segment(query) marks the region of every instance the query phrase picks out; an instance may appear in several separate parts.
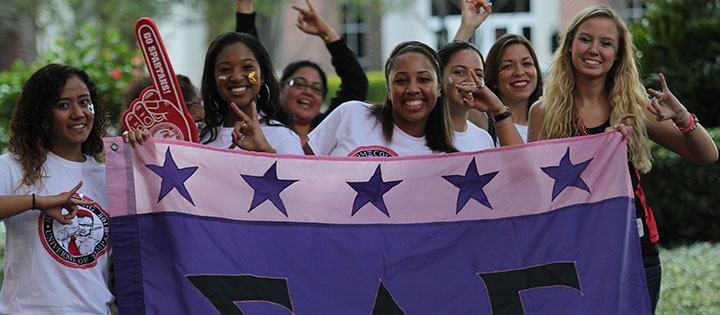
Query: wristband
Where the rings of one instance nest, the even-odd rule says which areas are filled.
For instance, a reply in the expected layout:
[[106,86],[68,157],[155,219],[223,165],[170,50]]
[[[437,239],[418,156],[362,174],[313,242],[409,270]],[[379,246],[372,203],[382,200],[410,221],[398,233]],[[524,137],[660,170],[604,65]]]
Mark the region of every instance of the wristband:
[[30,209],[35,209],[35,195],[33,192],[32,197],[32,208]]
[[330,29],[328,33],[321,36],[324,41],[325,43],[326,41],[326,43],[330,41],[330,35],[333,31],[334,33],[334,29]]
[[510,115],[512,115],[510,110],[508,106],[505,106],[506,111],[500,114],[492,116],[495,123],[512,116]]
[[689,125],[683,129],[680,129],[677,125],[677,124],[673,122],[673,125],[677,131],[684,134],[696,129],[697,125],[699,124],[699,120],[695,114],[691,113],[690,112],[690,117],[691,121]]

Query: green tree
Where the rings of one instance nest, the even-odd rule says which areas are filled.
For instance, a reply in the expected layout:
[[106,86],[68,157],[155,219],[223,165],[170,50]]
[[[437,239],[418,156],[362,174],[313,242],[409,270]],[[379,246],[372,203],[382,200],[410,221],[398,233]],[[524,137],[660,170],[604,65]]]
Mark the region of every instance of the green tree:
[[87,24],[73,35],[76,40],[59,39],[51,50],[41,56],[37,62],[29,63],[17,60],[10,71],[0,73],[0,152],[7,146],[7,127],[11,113],[20,95],[24,82],[39,68],[50,63],[62,63],[72,65],[85,70],[98,87],[101,100],[104,105],[113,125],[117,125],[121,114],[124,110],[123,97],[124,90],[127,84],[142,72],[145,68],[140,51],[136,48],[131,48],[126,42],[121,39],[120,32],[114,29],[105,29],[101,32],[96,28]]
[[717,79],[720,75],[720,0],[646,0],[647,11],[641,20],[632,23],[631,28],[634,43],[638,50],[638,59],[641,66],[643,84],[658,90],[660,85],[657,73],[663,72],[671,89],[686,106],[700,117],[705,126],[720,126],[720,102]]

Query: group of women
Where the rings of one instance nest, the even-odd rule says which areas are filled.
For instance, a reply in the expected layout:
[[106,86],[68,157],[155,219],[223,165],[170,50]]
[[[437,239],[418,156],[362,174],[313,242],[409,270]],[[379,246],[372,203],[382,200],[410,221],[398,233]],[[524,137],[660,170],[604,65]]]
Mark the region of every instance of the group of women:
[[[634,127],[629,137],[629,158],[639,218],[643,220],[642,249],[653,310],[659,296],[660,274],[655,224],[639,185],[639,173],[651,169],[648,138],[699,164],[714,163],[718,157],[717,147],[697,119],[673,96],[661,74],[662,91],[645,90],[639,80],[627,27],[612,9],[602,6],[589,7],[578,14],[569,26],[552,60],[544,97],[542,74],[531,44],[520,35],[508,34],[498,39],[486,59],[468,40],[492,9],[483,0],[463,0],[462,25],[455,39],[437,52],[423,42],[403,42],[393,50],[384,67],[388,96],[382,105],[362,102],[367,93],[367,79],[354,54],[307,2],[308,8],[294,7],[298,12],[298,29],[324,40],[342,82],[341,89],[332,97],[329,113],[318,113],[328,91],[324,71],[310,60],[289,64],[278,82],[268,53],[257,38],[251,0],[237,0],[237,32],[223,33],[211,43],[205,59],[201,87],[206,119],[200,124],[200,142],[210,146],[273,153],[348,156],[398,156],[472,151],[539,140],[579,136]],[[0,296],[0,313],[106,313],[113,298],[108,289],[107,235],[96,229],[97,221],[68,230],[83,218],[102,217],[107,206],[101,139],[107,121],[94,84],[83,70],[64,65],[51,64],[37,71],[26,83],[10,124],[10,153],[0,156],[0,215],[7,227],[5,279]],[[142,144],[148,134],[136,130],[125,135],[126,140]],[[90,251],[81,250],[84,241],[93,243]]]

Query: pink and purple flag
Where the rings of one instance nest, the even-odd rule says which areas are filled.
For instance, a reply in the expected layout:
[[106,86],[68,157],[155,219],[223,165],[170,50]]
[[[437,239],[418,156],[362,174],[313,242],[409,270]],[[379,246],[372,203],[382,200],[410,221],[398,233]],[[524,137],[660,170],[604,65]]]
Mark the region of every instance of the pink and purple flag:
[[122,314],[604,314],[649,314],[650,310],[628,170],[626,144],[617,132],[468,153],[392,158],[352,158],[289,156],[217,149],[181,141],[158,139],[132,149],[119,138],[105,138],[109,202],[118,305]]

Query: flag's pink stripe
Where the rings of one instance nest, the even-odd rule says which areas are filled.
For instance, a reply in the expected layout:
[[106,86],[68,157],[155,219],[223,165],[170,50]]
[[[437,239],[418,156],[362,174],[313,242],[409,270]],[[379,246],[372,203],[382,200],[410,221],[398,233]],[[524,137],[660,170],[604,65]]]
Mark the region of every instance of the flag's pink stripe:
[[[500,218],[540,213],[579,203],[595,202],[615,197],[631,197],[625,143],[621,141],[619,132],[571,139],[561,139],[471,153],[377,159],[287,156],[209,148],[198,144],[164,139],[157,139],[134,149],[121,145],[121,150],[134,150],[132,164],[138,214],[169,211],[244,220],[366,224],[371,223],[416,223]],[[480,174],[501,171],[484,190],[494,209],[490,209],[471,199],[459,214],[455,214],[458,189],[440,176],[445,175],[464,175],[468,164],[475,157]],[[280,194],[288,212],[289,218],[280,213],[270,201],[266,201],[248,213],[254,192],[239,174],[261,176],[276,160],[278,178],[299,180]],[[353,216],[349,216],[356,193],[346,182],[364,182],[368,180],[380,163],[384,181],[403,180],[401,184],[391,189],[384,198],[391,217],[386,216],[369,203]],[[162,165],[168,145],[179,168],[198,166],[198,170],[185,184],[195,203],[195,208],[174,190],[158,203],[161,179],[147,168],[146,164]],[[551,194],[554,181],[539,168],[557,165],[569,145],[571,149],[571,160],[574,165],[594,157],[592,162],[581,176],[592,190],[592,194],[573,187],[567,188],[551,203]],[[109,168],[108,182],[114,181],[113,168]],[[116,153],[108,157],[120,157]],[[111,197],[111,209],[115,206]]]
[[[130,146],[125,146],[121,137],[115,138],[103,138],[105,152],[106,166],[106,182],[110,213],[111,217],[135,214],[134,195],[134,188],[132,178],[133,174],[132,169],[128,164],[132,164],[133,158],[127,155],[132,153]],[[114,142],[118,146],[113,146]]]

